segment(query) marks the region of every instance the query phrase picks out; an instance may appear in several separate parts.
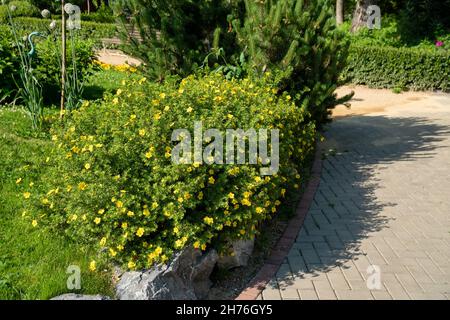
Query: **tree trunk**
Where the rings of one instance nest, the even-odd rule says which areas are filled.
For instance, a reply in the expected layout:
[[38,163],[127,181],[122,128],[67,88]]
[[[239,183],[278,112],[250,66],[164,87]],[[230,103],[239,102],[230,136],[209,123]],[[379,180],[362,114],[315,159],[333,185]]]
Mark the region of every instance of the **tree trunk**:
[[344,0],[336,0],[336,21],[337,25],[341,25],[344,21]]
[[357,31],[361,28],[367,25],[367,10],[370,5],[376,5],[378,4],[378,0],[358,0],[353,17],[351,30],[350,30],[352,33]]

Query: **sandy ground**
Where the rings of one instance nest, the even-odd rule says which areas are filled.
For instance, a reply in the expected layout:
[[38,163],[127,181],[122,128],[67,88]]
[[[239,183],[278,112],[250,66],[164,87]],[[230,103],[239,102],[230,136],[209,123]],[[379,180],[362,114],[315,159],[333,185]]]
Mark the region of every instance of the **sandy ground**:
[[337,106],[333,113],[334,118],[338,118],[344,116],[372,114],[399,115],[414,110],[414,112],[448,111],[450,107],[450,94],[430,92],[405,92],[398,94],[394,93],[390,90],[386,89],[372,89],[362,86],[344,86],[337,90],[338,96],[342,96],[354,91],[355,95],[351,101],[351,109],[344,106]]
[[143,63],[139,60],[135,58],[129,56],[125,54],[121,51],[120,50],[116,50],[104,49],[105,50],[100,50],[96,52],[99,61],[112,65],[120,65],[127,64],[131,66],[138,66],[142,64]]

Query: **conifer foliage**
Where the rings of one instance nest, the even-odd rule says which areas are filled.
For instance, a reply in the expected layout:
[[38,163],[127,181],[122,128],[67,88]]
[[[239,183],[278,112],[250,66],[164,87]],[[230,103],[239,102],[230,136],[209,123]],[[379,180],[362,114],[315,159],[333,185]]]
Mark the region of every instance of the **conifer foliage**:
[[244,24],[235,19],[234,26],[238,35],[238,41],[243,49],[246,49],[250,62],[250,72],[258,76],[270,71],[278,73],[279,89],[283,91],[287,91],[295,97],[300,105],[310,111],[312,117],[319,123],[327,122],[329,110],[340,103],[344,103],[349,97],[337,100],[334,92],[338,84],[339,75],[346,63],[348,44],[344,41],[342,33],[336,29],[331,2],[326,0],[245,0],[246,14]]
[[121,32],[127,43],[125,50],[145,61],[147,70],[150,76],[161,81],[168,75],[175,74],[185,76],[192,72],[196,65],[200,64],[212,48],[214,41],[214,36],[223,33],[217,30],[228,30],[227,15],[232,12],[232,1],[224,0],[210,0],[206,1],[186,0],[117,0],[115,6],[115,12],[119,17],[122,23]]

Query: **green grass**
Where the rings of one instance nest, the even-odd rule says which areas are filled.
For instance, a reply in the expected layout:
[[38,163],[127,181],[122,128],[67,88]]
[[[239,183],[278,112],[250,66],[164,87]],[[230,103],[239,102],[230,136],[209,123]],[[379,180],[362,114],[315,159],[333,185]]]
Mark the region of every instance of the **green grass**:
[[[48,134],[42,133],[38,134],[31,132],[31,122],[21,109],[0,108],[0,249],[0,299],[48,299],[60,294],[71,292],[87,294],[99,294],[112,295],[111,277],[108,272],[91,273],[88,268],[89,262],[87,252],[76,244],[66,239],[63,235],[47,230],[41,226],[33,227],[27,216],[23,217],[24,203],[23,192],[30,189],[30,182],[35,182],[33,188],[46,188],[40,181],[40,176],[45,174],[45,167],[41,165],[48,155],[51,143]],[[82,289],[78,291],[71,291],[67,289],[67,280],[69,276],[66,272],[69,265],[78,265],[81,270],[81,283]],[[15,183],[18,178],[22,178],[20,184]]]

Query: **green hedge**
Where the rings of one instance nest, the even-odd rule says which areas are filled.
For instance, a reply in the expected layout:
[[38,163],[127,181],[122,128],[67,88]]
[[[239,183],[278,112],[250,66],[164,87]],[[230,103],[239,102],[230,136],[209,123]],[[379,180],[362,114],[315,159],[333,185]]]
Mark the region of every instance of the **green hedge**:
[[10,13],[14,17],[36,17],[40,16],[40,10],[35,6],[27,1],[12,1],[7,4],[3,5],[0,5],[0,23],[7,23],[8,19],[8,6],[14,6],[16,9]]
[[[113,38],[116,34],[116,24],[100,23],[86,21],[82,21],[81,26],[81,30],[77,31],[82,39],[86,39],[99,40],[103,38]],[[16,25],[21,29],[20,33],[26,34],[35,31],[40,31],[47,30],[51,20],[47,19],[33,18],[23,17],[15,18]],[[59,30],[60,28],[60,21],[57,21]]]
[[351,45],[348,61],[348,65],[343,75],[346,80],[356,84],[366,85],[377,88],[400,88],[414,90],[435,90],[450,91],[450,51],[445,51],[439,52],[431,50],[407,48],[401,48]]

